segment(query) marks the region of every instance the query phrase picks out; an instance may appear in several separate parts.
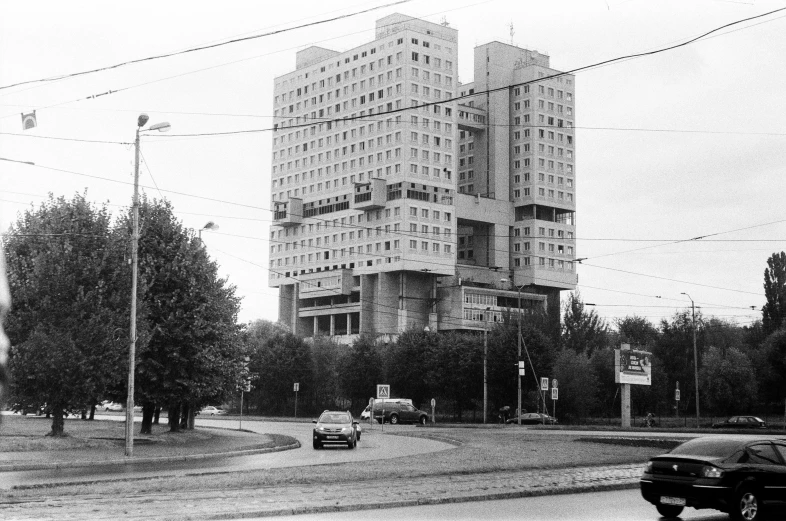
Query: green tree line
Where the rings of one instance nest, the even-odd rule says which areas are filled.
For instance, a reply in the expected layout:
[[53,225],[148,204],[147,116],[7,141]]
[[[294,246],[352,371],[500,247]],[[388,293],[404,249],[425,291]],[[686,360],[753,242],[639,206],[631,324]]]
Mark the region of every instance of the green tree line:
[[[86,201],[86,194],[77,194],[71,199],[49,197],[48,201],[21,213],[4,238],[9,287],[13,302],[5,324],[11,346],[9,361],[11,380],[9,402],[17,409],[45,409],[52,418],[51,435],[63,435],[65,415],[91,410],[103,399],[125,403],[127,396],[131,279],[130,254],[131,212],[113,218],[105,206],[97,206]],[[217,267],[193,232],[184,228],[174,216],[170,202],[142,199],[140,209],[139,270],[135,386],[134,402],[143,406],[142,433],[149,432],[158,410],[167,408],[171,430],[178,430],[182,424],[193,425],[193,415],[203,404],[222,401],[234,392],[241,379],[244,344],[237,318],[240,303],[233,286],[217,275]]]

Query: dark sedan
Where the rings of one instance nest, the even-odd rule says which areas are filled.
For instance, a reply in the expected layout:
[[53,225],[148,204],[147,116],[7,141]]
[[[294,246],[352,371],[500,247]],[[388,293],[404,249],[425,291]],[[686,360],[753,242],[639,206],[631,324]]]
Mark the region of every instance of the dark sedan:
[[668,453],[652,458],[648,463],[640,480],[641,491],[643,498],[655,505],[659,513],[666,518],[676,518],[687,506],[699,509],[709,508],[729,513],[734,520],[754,521],[762,519],[762,509],[781,504],[786,504],[786,439],[755,439],[739,436],[719,436],[693,439],[680,445]]
[[[544,413],[526,413],[521,415],[521,425],[539,425],[543,424],[548,425],[553,425],[557,423],[557,419]],[[512,417],[505,422],[508,424],[518,424],[518,417]]]
[[724,421],[715,423],[714,423],[711,428],[722,429],[746,429],[759,428],[763,429],[767,427],[765,421],[758,417],[752,416],[733,416]]

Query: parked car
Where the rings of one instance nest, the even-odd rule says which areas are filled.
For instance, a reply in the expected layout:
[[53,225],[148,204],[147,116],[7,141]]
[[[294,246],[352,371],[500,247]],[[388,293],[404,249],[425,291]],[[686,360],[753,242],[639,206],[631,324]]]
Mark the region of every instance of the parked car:
[[220,409],[213,406],[204,406],[199,412],[200,415],[207,415],[211,416],[220,415],[224,415],[227,413],[226,410]]
[[359,441],[358,423],[349,411],[331,411],[325,410],[318,419],[312,420],[316,425],[313,430],[313,448],[316,450],[321,448],[326,444],[346,444],[349,449],[354,449]]
[[[557,419],[544,413],[525,413],[521,415],[521,425],[538,425],[543,424],[550,425],[554,425],[558,423]],[[506,424],[518,424],[518,417],[507,419]]]
[[765,421],[758,417],[754,416],[733,416],[723,421],[712,424],[712,428],[723,429],[743,429],[760,428],[762,429],[767,428]]
[[392,424],[405,423],[419,423],[424,426],[428,421],[428,414],[425,412],[414,407],[411,403],[401,402],[385,402],[381,403],[375,403],[373,409],[374,419],[379,423],[388,422]]
[[105,400],[96,408],[104,411],[122,411],[125,407],[121,404],[107,400]]
[[786,503],[786,440],[773,438],[752,439],[748,437],[730,435],[698,438],[683,443],[668,453],[650,459],[640,480],[641,493],[644,499],[655,505],[658,512],[664,517],[671,518],[679,516],[685,507],[716,509],[730,514],[733,519],[752,521],[762,519],[762,510],[774,505]]
[[[384,398],[375,400],[374,404],[381,403],[407,403],[412,405],[412,399],[394,398]],[[371,413],[371,406],[367,405],[360,415],[360,420],[369,420]]]

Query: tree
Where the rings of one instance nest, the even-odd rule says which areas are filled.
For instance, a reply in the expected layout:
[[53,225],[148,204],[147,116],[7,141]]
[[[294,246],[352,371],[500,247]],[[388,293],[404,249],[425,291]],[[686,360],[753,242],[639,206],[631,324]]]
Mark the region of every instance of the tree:
[[608,327],[594,309],[587,312],[578,291],[570,294],[566,303],[563,322],[563,345],[573,351],[591,356],[594,351],[606,346]]
[[764,272],[764,283],[765,297],[767,301],[762,308],[762,320],[765,333],[768,335],[783,326],[786,315],[786,252],[782,252],[778,253],[773,253],[767,261],[768,266]]
[[568,419],[586,417],[594,413],[597,403],[598,380],[593,367],[587,356],[582,353],[578,353],[571,349],[563,349],[557,356],[554,365],[553,373],[559,384],[559,398],[557,406],[562,415]]
[[756,379],[750,359],[738,349],[733,347],[724,350],[713,345],[706,352],[700,372],[700,381],[702,397],[710,411],[722,415],[747,412],[754,403],[757,392],[757,386]]
[[339,369],[339,378],[342,385],[343,393],[351,399],[353,407],[357,404],[366,403],[367,398],[375,396],[376,385],[382,383],[382,358],[373,337],[368,335],[361,335],[344,353]]
[[473,399],[482,398],[482,380],[483,340],[477,335],[449,332],[439,336],[439,341],[435,347],[434,356],[431,363],[430,379],[434,382],[434,393],[452,405],[456,416],[461,422],[464,409],[472,406]]
[[640,349],[645,349],[652,346],[658,336],[658,331],[646,318],[633,315],[614,320],[622,343],[628,343]]
[[[661,321],[660,328],[661,332],[654,346],[653,353],[662,362],[664,371],[667,377],[666,389],[675,389],[676,382],[680,382],[682,405],[687,408],[695,403],[695,387],[693,345],[693,322],[691,309],[675,313],[670,322],[665,319]],[[696,315],[696,341],[700,367],[704,343],[704,319],[698,309]]]
[[64,414],[88,408],[97,402],[107,391],[121,382],[127,370],[127,345],[118,341],[128,326],[128,301],[130,277],[123,261],[124,245],[120,236],[110,233],[110,215],[105,207],[97,208],[87,202],[84,195],[77,195],[69,201],[62,197],[51,197],[38,208],[25,211],[12,226],[7,240],[8,278],[14,301],[14,313],[7,318],[8,333],[13,345],[10,366],[13,378],[12,397],[24,407],[46,405],[53,418],[51,435],[64,435]]
[[400,335],[397,342],[391,346],[387,358],[388,376],[392,393],[399,397],[410,397],[417,406],[430,399],[434,389],[434,383],[429,377],[429,371],[431,367],[435,351],[439,342],[439,334],[410,329]]
[[[277,324],[272,327],[257,327],[249,346],[250,366],[253,372],[256,368],[259,376],[255,386],[258,409],[273,414],[290,414],[289,401],[293,396],[293,383],[300,383],[300,392],[307,395],[313,391],[312,353],[310,347],[302,339]],[[266,324],[260,321],[248,328],[253,329],[256,324]]]
[[[234,295],[236,288],[217,276],[218,266],[210,260],[202,243],[175,218],[169,201],[150,201],[143,197],[140,209],[139,274],[139,299],[144,305],[138,316],[138,322],[146,323],[151,331],[148,341],[138,346],[136,390],[143,407],[142,433],[150,432],[155,406],[167,406],[171,431],[179,431],[181,413],[189,427],[193,427],[193,415],[203,405],[212,401],[221,401],[234,392],[241,383],[244,349],[237,320],[240,300]],[[129,233],[130,219],[123,219],[117,229]]]

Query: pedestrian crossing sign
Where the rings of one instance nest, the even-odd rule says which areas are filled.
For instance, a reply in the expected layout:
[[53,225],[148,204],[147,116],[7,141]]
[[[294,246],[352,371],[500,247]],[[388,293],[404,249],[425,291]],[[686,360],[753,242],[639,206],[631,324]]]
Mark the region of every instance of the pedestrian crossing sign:
[[377,399],[390,398],[390,385],[377,384]]

